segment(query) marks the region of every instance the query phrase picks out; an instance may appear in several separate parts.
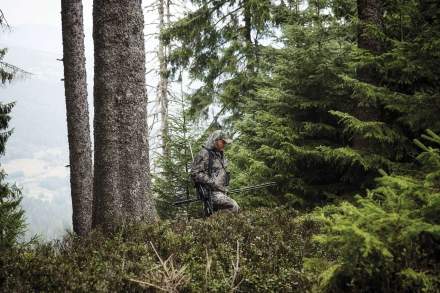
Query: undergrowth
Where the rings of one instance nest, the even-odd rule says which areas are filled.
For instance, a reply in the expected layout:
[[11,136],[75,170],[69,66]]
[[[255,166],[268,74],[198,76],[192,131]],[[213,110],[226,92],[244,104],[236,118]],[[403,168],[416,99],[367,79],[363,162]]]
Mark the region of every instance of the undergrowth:
[[318,229],[316,223],[298,215],[296,210],[278,208],[276,209],[259,209],[232,216],[228,214],[218,214],[206,220],[197,219],[189,220],[165,221],[152,225],[139,225],[126,227],[111,237],[107,237],[96,231],[84,240],[69,234],[59,241],[29,245],[1,252],[0,271],[0,287],[3,292],[136,292],[235,292],[304,292],[310,289],[311,285],[302,272],[304,257],[322,254],[311,241],[311,237]]

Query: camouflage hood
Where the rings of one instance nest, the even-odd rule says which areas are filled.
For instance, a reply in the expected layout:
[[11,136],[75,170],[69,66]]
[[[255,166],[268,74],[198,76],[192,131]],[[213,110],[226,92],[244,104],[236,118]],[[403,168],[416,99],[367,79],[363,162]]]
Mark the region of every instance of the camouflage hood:
[[227,143],[231,143],[232,141],[224,131],[220,130],[215,130],[217,131],[212,132],[207,139],[204,145],[206,149],[214,149],[216,140],[222,139],[223,140]]

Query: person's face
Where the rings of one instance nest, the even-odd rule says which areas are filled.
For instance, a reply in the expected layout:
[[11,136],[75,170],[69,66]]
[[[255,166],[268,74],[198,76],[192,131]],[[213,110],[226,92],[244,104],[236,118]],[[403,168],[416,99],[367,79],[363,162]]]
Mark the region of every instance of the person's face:
[[216,149],[219,151],[224,151],[224,150],[226,143],[224,140],[220,139],[221,140],[217,140],[215,146],[216,144]]

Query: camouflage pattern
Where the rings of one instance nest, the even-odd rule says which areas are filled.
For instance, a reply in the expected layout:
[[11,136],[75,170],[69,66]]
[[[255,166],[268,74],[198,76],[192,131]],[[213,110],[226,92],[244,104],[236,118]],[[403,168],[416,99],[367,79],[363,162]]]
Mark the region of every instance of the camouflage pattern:
[[[193,181],[197,183],[201,183],[208,187],[212,191],[211,195],[215,210],[226,209],[235,212],[239,212],[239,206],[235,201],[226,195],[228,180],[227,168],[228,162],[224,156],[224,153],[216,150],[215,147],[215,141],[221,139],[226,141],[226,142],[231,140],[221,131],[214,131],[208,138],[203,149],[199,152],[195,158],[191,168],[191,176]],[[208,174],[209,156],[209,149],[214,153],[212,164],[212,174],[210,178]]]
[[212,195],[212,199],[213,205],[215,211],[221,210],[225,210],[236,213],[240,211],[240,209],[236,201],[228,196],[224,193],[219,191],[213,191],[211,197]]

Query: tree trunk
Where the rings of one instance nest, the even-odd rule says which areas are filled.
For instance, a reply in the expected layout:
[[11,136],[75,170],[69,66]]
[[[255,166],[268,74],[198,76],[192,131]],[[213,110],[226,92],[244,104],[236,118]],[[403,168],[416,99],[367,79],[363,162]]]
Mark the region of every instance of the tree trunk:
[[[383,24],[382,11],[382,0],[357,0],[357,6],[359,22],[358,31],[358,47],[369,51],[375,54],[380,54],[382,50],[382,44],[380,39],[369,31],[369,27],[374,27],[381,29]],[[366,101],[358,101],[359,103],[356,112],[356,117],[363,121],[374,121],[379,119],[378,106]],[[357,76],[360,81],[372,84],[373,85],[379,85],[380,81],[380,77],[374,65],[365,65],[357,69]],[[353,148],[364,150],[369,147],[368,141],[360,136],[354,136],[353,141]]]
[[93,184],[92,155],[87,97],[87,88],[84,47],[83,16],[82,0],[62,0],[61,4],[63,47],[64,79],[69,149],[70,157],[70,180],[73,215],[73,231],[82,237],[90,231],[92,223],[92,194]]
[[94,188],[94,208],[93,227],[100,226],[105,230],[112,230],[128,221],[138,221],[144,219],[152,222],[156,217],[156,211],[150,192],[149,156],[147,117],[147,101],[145,75],[145,54],[143,30],[144,26],[143,14],[140,0],[95,0],[93,10],[95,57],[94,101],[95,109],[94,129],[95,149]]
[[[161,127],[162,152],[163,156],[169,158],[170,154],[169,147],[168,148],[169,138],[168,115],[168,84],[166,52],[166,47],[163,40],[159,37],[159,48],[158,52],[160,77],[158,91],[158,99],[160,103]],[[159,0],[159,30],[161,34],[165,28],[165,5],[164,0]],[[168,18],[169,16],[169,10],[168,12]]]
[[243,13],[244,21],[244,37],[246,48],[245,46],[246,64],[247,73],[249,76],[253,76],[255,69],[255,57],[253,53],[254,51],[252,37],[251,33],[252,31],[251,13],[250,8],[248,1],[249,0],[244,0],[244,9]]
[[[381,29],[383,25],[382,10],[382,0],[357,0],[357,5],[359,22],[358,31],[358,47],[364,49],[368,50],[373,53],[378,54],[382,51],[382,43],[380,39],[376,36],[372,35],[368,30],[368,26],[373,26],[377,28]],[[372,81],[373,83],[377,78],[377,76],[374,78],[374,76],[369,76],[368,79],[373,78]]]

